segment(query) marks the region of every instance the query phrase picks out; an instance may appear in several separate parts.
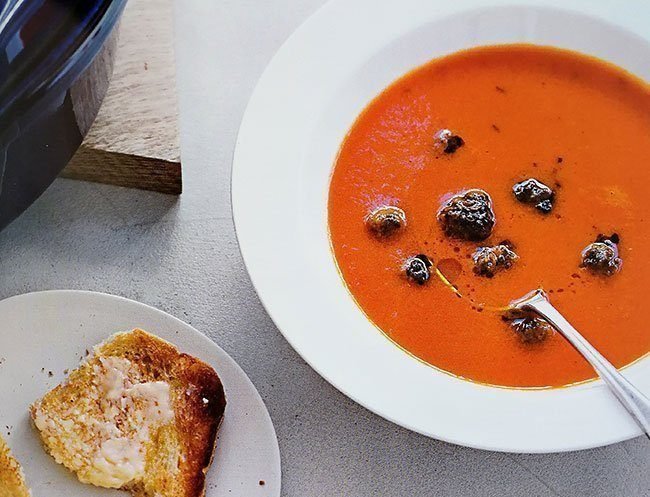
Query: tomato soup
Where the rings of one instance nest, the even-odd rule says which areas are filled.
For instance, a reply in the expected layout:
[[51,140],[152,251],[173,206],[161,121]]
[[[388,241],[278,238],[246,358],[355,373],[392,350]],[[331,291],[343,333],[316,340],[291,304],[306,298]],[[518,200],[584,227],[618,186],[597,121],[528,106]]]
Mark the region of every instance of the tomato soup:
[[[573,52],[529,45],[508,45],[471,49],[432,61],[399,79],[374,100],[358,118],[342,145],[331,179],[328,216],[332,248],[343,279],[360,308],[381,331],[404,350],[431,365],[458,376],[487,384],[517,387],[563,386],[595,377],[594,371],[558,333],[532,343],[522,338],[493,306],[502,306],[538,288],[544,288],[554,305],[618,368],[643,357],[650,349],[650,326],[643,311],[650,282],[650,86],[614,65]],[[457,237],[441,224],[441,208],[455,195],[477,188],[489,195],[495,220],[487,238]],[[605,234],[615,241],[618,254],[616,270],[600,274],[584,265],[584,250]],[[476,269],[476,249],[495,246],[505,239],[516,254],[516,262],[488,277]],[[553,190],[552,204],[527,205],[513,193],[516,185],[531,178]],[[404,218],[394,218],[389,237],[368,228],[369,215],[385,205],[398,208]],[[431,278],[418,280],[417,270],[405,275],[408,262],[421,253],[429,259]],[[446,132],[457,137],[457,142],[437,143]],[[457,289],[453,290],[436,275],[436,267]]]

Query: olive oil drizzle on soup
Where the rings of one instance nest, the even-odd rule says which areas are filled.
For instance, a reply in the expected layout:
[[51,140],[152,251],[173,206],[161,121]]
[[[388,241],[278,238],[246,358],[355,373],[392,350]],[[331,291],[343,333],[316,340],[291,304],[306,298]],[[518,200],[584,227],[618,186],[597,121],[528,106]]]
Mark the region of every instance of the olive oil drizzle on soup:
[[[334,255],[348,289],[368,317],[394,342],[423,361],[458,376],[490,384],[521,387],[561,386],[593,378],[596,374],[563,338],[539,322],[510,323],[491,310],[542,286],[559,309],[616,367],[624,367],[650,351],[650,326],[643,310],[650,283],[650,92],[648,84],[607,63],[576,53],[546,47],[506,45],[472,49],[429,62],[392,84],[364,110],[346,137],[335,165],[329,193],[329,227]],[[434,275],[438,267],[465,298],[461,298]],[[478,204],[479,217],[464,217]]]

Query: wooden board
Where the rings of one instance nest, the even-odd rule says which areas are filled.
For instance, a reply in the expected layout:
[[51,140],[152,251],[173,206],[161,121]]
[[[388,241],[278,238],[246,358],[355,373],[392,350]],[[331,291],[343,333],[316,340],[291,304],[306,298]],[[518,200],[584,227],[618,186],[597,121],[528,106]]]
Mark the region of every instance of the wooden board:
[[[119,29],[113,75],[101,108],[80,149],[62,173],[63,177],[99,182],[176,194],[180,194],[182,189],[178,124],[178,109],[175,80],[175,66],[173,46],[173,0],[128,0]],[[89,98],[85,93],[75,98]],[[102,57],[110,57],[110,49]],[[79,125],[84,132],[83,118]]]

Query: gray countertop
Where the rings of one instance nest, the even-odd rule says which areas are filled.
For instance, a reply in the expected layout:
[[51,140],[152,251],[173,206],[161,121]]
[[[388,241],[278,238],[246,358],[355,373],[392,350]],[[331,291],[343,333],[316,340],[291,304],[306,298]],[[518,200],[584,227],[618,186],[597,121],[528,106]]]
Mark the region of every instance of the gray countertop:
[[283,496],[434,496],[456,497],[485,496],[650,497],[650,442],[643,438],[600,449],[557,455],[509,455],[472,450],[425,438],[389,423],[347,399],[312,371],[285,341],[263,309],[246,273],[237,245],[231,215],[229,190],[231,158],[237,131],[249,95],[269,59],[285,39],[324,0],[176,0],[177,59],[185,190],[181,198],[60,179],[23,215],[0,235],[0,294],[2,298],[30,291],[61,288],[84,289],[117,294],[155,306],[188,322],[211,337],[244,368],[266,402],[278,433],[283,463]]

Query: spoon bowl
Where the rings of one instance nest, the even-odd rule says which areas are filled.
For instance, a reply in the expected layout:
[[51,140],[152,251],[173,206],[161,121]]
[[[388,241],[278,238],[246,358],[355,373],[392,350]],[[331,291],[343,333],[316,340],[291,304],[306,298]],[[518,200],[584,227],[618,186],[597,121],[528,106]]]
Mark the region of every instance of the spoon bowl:
[[533,312],[545,319],[562,335],[570,342],[573,346],[592,366],[621,403],[634,418],[650,439],[650,400],[644,395],[631,383],[576,330],[551,303],[546,293],[542,290],[538,289],[519,299],[512,302],[508,310],[512,312]]

